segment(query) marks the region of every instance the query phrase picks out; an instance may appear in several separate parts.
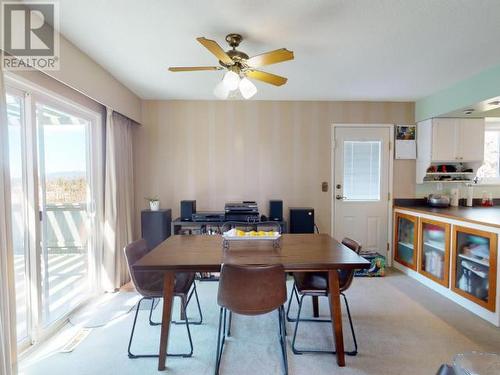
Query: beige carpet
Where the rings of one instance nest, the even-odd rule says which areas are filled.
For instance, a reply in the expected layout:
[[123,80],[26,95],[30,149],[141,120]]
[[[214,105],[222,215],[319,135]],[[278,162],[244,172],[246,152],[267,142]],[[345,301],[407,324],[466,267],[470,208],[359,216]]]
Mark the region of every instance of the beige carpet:
[[[290,374],[367,374],[394,375],[425,374],[434,375],[442,362],[450,362],[455,353],[473,350],[500,352],[500,330],[397,271],[384,278],[356,278],[348,294],[359,345],[359,354],[355,357],[346,357],[346,367],[338,368],[333,355],[296,355],[288,348]],[[46,344],[39,350],[21,362],[20,373],[32,375],[82,374],[157,374],[155,359],[128,359],[126,352],[133,314],[129,313],[113,320],[103,327],[93,329],[89,336],[71,353],[59,353],[58,349],[74,334],[78,327],[70,328]],[[233,323],[233,337],[227,341],[220,374],[282,374],[282,369],[277,332],[277,313],[258,317],[235,316]],[[191,327],[196,352],[192,358],[168,358],[167,372],[171,374],[213,374],[218,312],[216,301],[217,282],[198,283],[205,321],[204,325]],[[303,345],[315,345],[325,348],[332,347],[333,343],[329,324],[305,324],[298,334]],[[153,352],[157,350],[160,327],[150,327],[147,323],[147,312],[143,311],[139,317],[135,350]],[[181,350],[186,348],[185,327],[173,325],[169,350]],[[345,345],[348,350],[352,345],[348,323],[344,320]],[[327,301],[323,299],[320,306],[322,314],[327,314]],[[190,316],[195,316],[196,311],[193,304],[190,308]],[[305,313],[311,314],[310,303],[306,303]],[[161,307],[154,313],[157,320],[161,315]],[[135,298],[135,292],[120,292],[129,294],[131,299]],[[290,344],[292,327],[289,323],[288,330]],[[116,310],[123,310],[123,306],[116,305]]]

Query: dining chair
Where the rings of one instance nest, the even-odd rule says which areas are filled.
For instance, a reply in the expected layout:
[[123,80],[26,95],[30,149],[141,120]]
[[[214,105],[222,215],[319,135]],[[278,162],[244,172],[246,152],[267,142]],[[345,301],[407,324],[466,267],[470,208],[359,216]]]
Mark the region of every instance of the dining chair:
[[238,265],[225,263],[222,267],[220,277],[217,301],[220,308],[216,355],[215,375],[219,374],[221,360],[226,338],[230,336],[230,321],[227,325],[227,312],[250,316],[265,314],[277,310],[278,312],[279,335],[284,367],[284,373],[288,375],[288,368],[286,344],[285,321],[284,303],[286,302],[286,281],[284,267],[280,265]]
[[[131,350],[137,319],[141,304],[146,300],[151,301],[151,307],[149,313],[149,325],[158,325],[162,324],[158,322],[153,322],[152,317],[153,310],[155,306],[155,300],[163,298],[163,284],[164,274],[161,272],[143,272],[134,270],[132,266],[140,259],[149,252],[145,239],[141,239],[127,245],[124,250],[127,261],[130,274],[132,281],[137,291],[142,297],[137,304],[135,315],[128,346],[128,358],[158,357],[158,354],[133,354]],[[174,324],[185,324],[190,347],[190,351],[186,353],[168,353],[169,356],[186,357],[192,356],[193,352],[193,344],[189,326],[193,324],[201,324],[203,320],[201,308],[196,288],[195,277],[195,273],[176,273],[174,288],[174,297],[180,298],[180,321],[173,321]],[[198,321],[190,322],[185,311],[194,293],[197,304],[199,316]]]
[[[308,296],[313,297],[328,297],[329,292],[328,287],[328,273],[324,272],[293,272],[294,282],[288,304],[286,316],[288,321],[295,322],[295,328],[292,343],[292,349],[294,354],[313,353],[336,353],[336,351],[316,349],[298,349],[296,346],[296,341],[299,322],[311,322],[316,323],[331,322],[331,319],[301,318],[302,309],[304,297]],[[339,285],[340,293],[343,297],[345,304],[354,344],[354,350],[345,352],[347,355],[356,356],[358,348],[354,328],[348,302],[346,297],[345,292],[351,285],[354,277],[355,270],[339,270]],[[344,238],[341,243],[358,254],[361,252],[361,245],[355,241],[349,238]],[[296,318],[290,318],[290,307],[294,296],[298,304],[298,312]]]

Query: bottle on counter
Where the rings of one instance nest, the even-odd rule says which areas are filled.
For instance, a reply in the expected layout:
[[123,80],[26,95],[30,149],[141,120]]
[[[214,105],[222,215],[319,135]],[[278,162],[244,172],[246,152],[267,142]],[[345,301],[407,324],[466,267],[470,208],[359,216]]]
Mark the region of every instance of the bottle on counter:
[[473,205],[473,196],[474,190],[473,185],[467,185],[467,191],[466,206],[468,207],[472,207]]

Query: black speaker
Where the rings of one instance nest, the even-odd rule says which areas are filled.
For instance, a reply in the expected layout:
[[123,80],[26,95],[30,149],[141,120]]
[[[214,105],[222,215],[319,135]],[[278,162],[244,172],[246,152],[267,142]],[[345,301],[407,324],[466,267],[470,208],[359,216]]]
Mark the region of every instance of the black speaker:
[[290,233],[314,233],[314,208],[290,208]]
[[145,210],[141,210],[141,224],[142,238],[146,240],[148,249],[151,250],[166,239],[171,236],[171,209],[162,209],[157,211]]
[[192,214],[196,213],[196,201],[194,200],[182,200],[180,203],[180,211],[181,221],[192,221]]
[[269,220],[272,221],[283,221],[283,201],[281,200],[270,200],[269,216]]

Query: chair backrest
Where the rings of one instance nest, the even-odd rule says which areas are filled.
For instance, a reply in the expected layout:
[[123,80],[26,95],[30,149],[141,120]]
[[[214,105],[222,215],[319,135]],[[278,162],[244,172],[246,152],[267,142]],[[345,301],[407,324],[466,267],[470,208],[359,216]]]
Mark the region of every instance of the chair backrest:
[[160,272],[138,272],[134,270],[132,266],[140,259],[148,253],[149,251],[147,243],[144,239],[140,239],[129,244],[124,248],[125,257],[126,257],[131,278],[136,289],[141,295],[146,296],[150,295],[158,289],[158,285],[163,279],[163,274]]
[[[344,291],[348,289],[353,281],[355,270],[341,270],[340,273],[340,281],[339,279],[340,287],[340,291]],[[355,252],[359,255],[361,249],[361,245],[356,241],[352,239],[346,237],[342,240],[342,244],[349,248]]]
[[244,315],[257,315],[267,313],[274,310],[283,305],[286,301],[286,277],[283,265],[238,265],[226,263],[222,267],[220,275],[218,294],[218,304],[236,313]]

